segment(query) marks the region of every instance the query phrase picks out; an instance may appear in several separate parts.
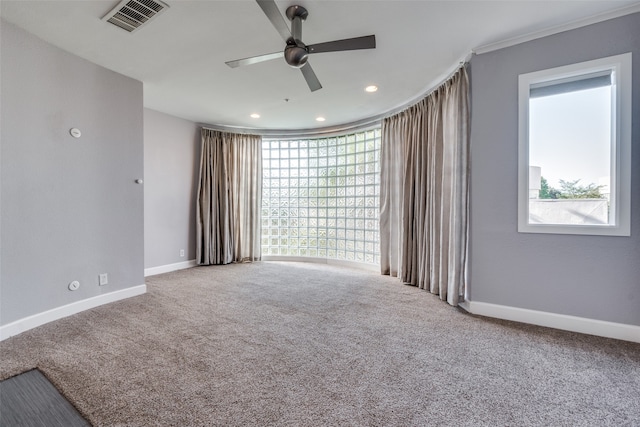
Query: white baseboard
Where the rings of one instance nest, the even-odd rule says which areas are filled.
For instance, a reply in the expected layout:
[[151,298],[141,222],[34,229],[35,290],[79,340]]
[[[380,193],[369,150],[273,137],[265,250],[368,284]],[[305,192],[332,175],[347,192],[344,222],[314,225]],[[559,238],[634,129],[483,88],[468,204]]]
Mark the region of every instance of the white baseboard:
[[43,312],[12,322],[6,325],[0,326],[0,341],[47,323],[64,318],[83,311],[116,301],[136,296],[146,293],[146,285],[142,285],[136,286],[92,297]]
[[566,315],[533,310],[473,301],[466,301],[459,306],[473,314],[513,321],[559,329],[604,337],[640,343],[640,326],[624,324]]
[[195,267],[197,264],[195,259],[191,260],[177,263],[148,268],[144,270],[144,276],[146,277],[156,275],[188,268]]

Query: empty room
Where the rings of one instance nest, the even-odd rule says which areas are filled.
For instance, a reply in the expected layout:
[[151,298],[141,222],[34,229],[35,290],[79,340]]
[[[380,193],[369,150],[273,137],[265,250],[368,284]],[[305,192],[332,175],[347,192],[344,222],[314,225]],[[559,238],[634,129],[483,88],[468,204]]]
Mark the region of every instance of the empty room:
[[0,5],[0,426],[640,426],[640,2],[621,0],[335,0],[1,0]]

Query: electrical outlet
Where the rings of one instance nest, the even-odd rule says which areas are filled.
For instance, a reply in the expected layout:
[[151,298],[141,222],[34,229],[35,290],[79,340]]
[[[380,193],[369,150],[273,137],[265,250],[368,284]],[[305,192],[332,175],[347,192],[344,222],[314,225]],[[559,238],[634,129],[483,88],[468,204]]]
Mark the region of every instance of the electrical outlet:
[[108,284],[108,274],[106,273],[101,273],[103,274],[99,274],[99,284],[100,286]]
[[180,257],[184,257],[185,255],[185,251],[186,250],[182,249],[180,251]]

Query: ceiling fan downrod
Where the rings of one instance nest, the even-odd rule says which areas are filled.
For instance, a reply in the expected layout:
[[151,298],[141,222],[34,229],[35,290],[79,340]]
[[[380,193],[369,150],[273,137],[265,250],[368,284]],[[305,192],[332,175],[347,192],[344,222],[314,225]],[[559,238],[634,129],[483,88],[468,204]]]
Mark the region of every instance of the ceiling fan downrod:
[[300,68],[306,64],[308,59],[308,50],[306,46],[302,41],[302,23],[308,16],[308,11],[303,6],[294,5],[287,8],[285,13],[287,17],[291,22],[291,31],[292,37],[287,40],[284,52],[285,61],[291,66],[295,68]]

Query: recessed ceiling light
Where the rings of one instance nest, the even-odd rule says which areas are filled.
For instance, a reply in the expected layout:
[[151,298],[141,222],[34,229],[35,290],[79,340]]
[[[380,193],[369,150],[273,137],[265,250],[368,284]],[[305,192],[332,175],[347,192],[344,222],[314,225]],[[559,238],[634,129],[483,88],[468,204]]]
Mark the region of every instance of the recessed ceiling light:
[[376,92],[378,89],[378,87],[374,85],[369,85],[371,86],[367,86],[365,89],[366,92],[371,92],[369,93]]
[[260,114],[254,113],[253,112],[250,116],[250,117],[255,119],[260,118]]
[[320,122],[324,122],[326,120],[325,118],[320,116],[321,117],[317,117],[316,120],[316,121]]

